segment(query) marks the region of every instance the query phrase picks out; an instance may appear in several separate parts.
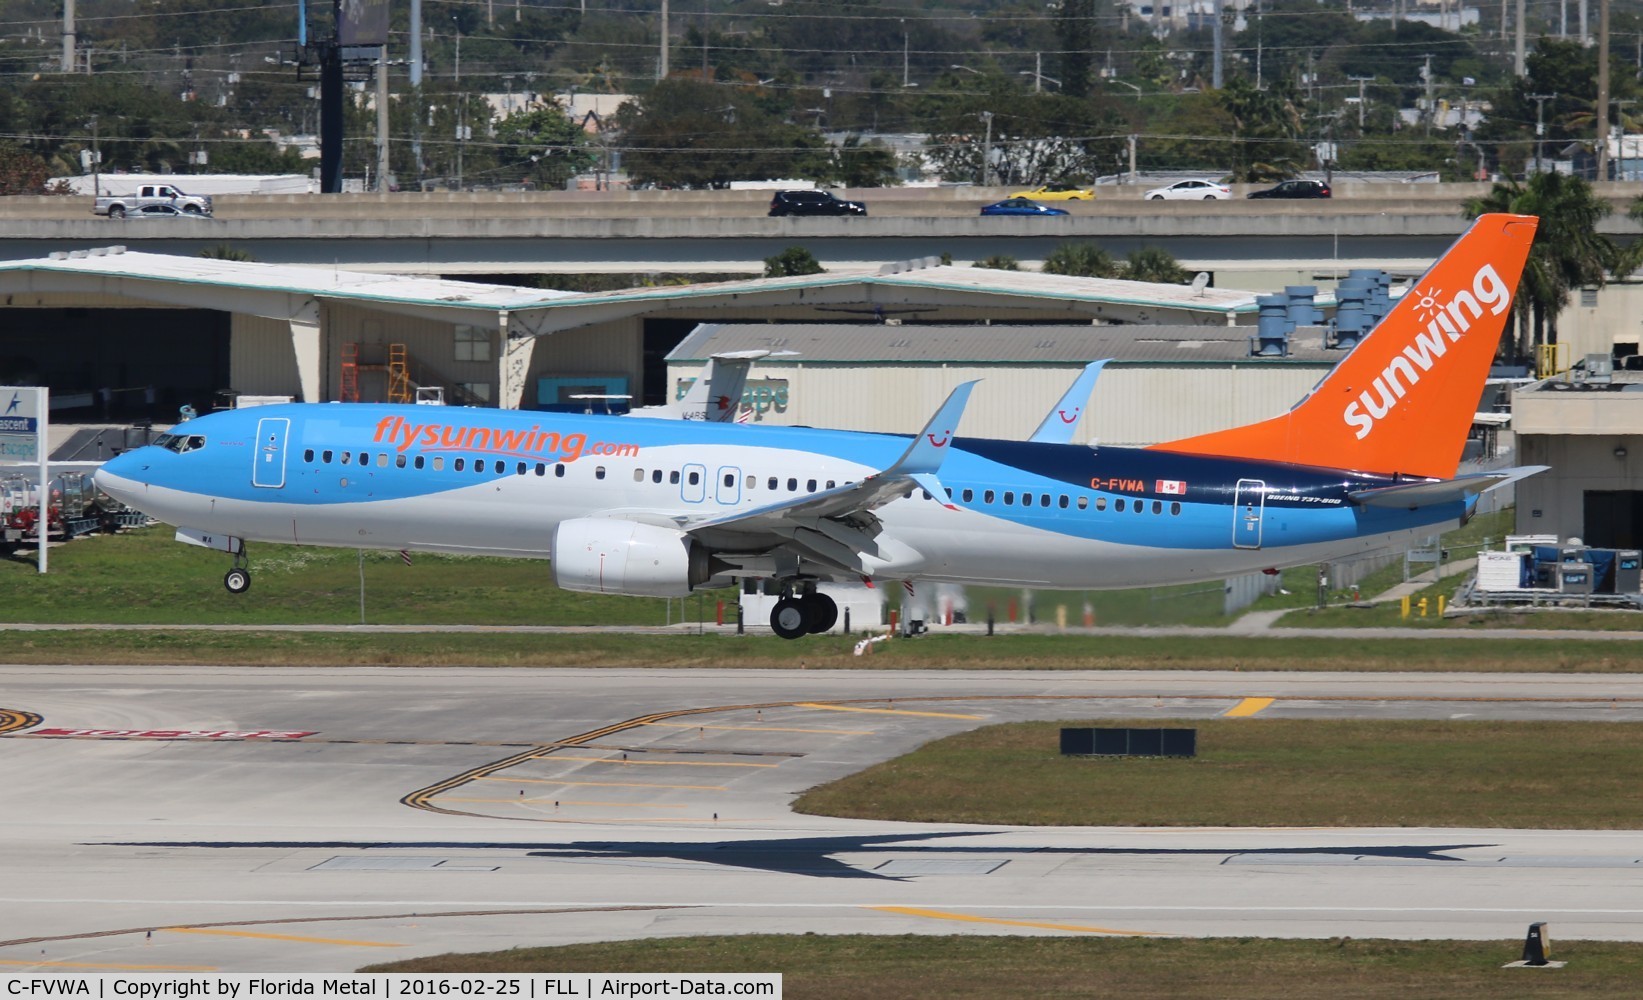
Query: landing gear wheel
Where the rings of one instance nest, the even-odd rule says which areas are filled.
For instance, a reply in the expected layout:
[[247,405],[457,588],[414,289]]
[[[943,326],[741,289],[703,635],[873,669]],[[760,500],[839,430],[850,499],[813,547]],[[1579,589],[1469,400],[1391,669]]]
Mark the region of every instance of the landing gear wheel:
[[226,573],[223,581],[226,589],[233,594],[243,594],[249,590],[251,583],[251,578],[247,569],[236,567]]
[[830,631],[837,622],[839,614],[838,606],[832,598],[824,594],[816,593],[805,598],[809,633],[818,634]]
[[808,626],[810,617],[806,603],[794,598],[782,598],[773,608],[770,617],[771,628],[777,636],[790,640],[799,638],[811,632]]

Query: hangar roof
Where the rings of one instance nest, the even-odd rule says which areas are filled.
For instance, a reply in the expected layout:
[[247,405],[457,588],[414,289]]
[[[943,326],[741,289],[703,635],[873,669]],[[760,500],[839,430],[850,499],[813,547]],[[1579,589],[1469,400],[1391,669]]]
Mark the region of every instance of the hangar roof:
[[1254,292],[950,266],[886,265],[876,273],[848,272],[685,285],[653,286],[588,294],[318,268],[125,251],[121,246],[28,260],[0,261],[0,294],[22,292],[105,293],[137,300],[288,318],[314,311],[318,301],[349,301],[389,311],[494,327],[506,324],[510,333],[537,335],[654,311],[666,304],[718,307],[811,306],[842,304],[1047,308],[1081,319],[1134,323],[1178,322],[1225,326],[1256,314]]
[[666,357],[669,362],[698,362],[716,353],[764,349],[795,352],[789,363],[903,363],[1081,364],[1105,357],[1121,363],[1176,364],[1230,363],[1334,365],[1345,352],[1324,348],[1321,328],[1303,328],[1290,338],[1289,353],[1282,357],[1258,357],[1251,354],[1252,327],[1092,325],[1063,326],[1027,325],[749,324],[701,324]]

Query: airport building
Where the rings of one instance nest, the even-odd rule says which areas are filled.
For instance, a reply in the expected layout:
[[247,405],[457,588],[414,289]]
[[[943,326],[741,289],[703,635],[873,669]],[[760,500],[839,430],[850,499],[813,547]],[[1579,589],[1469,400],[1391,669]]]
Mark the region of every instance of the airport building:
[[1578,538],[1588,546],[1619,549],[1643,548],[1643,373],[1624,371],[1608,376],[1548,379],[1520,388],[1513,394],[1512,419],[1516,437],[1518,465],[1550,465],[1550,470],[1517,483],[1517,530],[1523,534],[1552,534],[1563,540]]
[[[593,294],[124,251],[116,247],[0,264],[0,383],[48,384],[60,401],[97,407],[109,388],[114,416],[170,420],[184,402],[201,411],[228,403],[228,393],[319,401],[411,400],[418,386],[440,386],[447,402],[529,409],[581,408],[576,395],[628,396],[636,405],[664,402],[685,376],[668,368],[681,342],[707,323],[729,344],[730,329],[792,330],[805,357],[754,371],[754,380],[789,382],[789,421],[893,431],[914,430],[959,380],[986,377],[985,403],[969,434],[1006,437],[1026,434],[1083,363],[1099,357],[1121,358],[1125,369],[1103,383],[1102,410],[1085,435],[1126,443],[1156,440],[1266,416],[1299,398],[1339,353],[1301,340],[1288,347],[1257,344],[1258,297],[1252,292],[938,265],[934,260],[888,265],[875,271],[638,288]],[[1186,393],[1170,373],[1191,379]]]

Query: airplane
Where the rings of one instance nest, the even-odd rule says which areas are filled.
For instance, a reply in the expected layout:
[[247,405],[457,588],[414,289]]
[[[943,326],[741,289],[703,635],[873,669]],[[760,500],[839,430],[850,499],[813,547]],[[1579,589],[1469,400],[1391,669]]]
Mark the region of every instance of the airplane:
[[214,413],[181,423],[149,445],[111,459],[95,476],[100,490],[177,528],[177,538],[232,554],[224,585],[237,594],[250,587],[247,541],[548,559],[557,585],[574,591],[672,597],[750,577],[774,581],[782,592],[769,617],[774,633],[789,640],[832,628],[838,607],[817,585],[835,580],[940,582],[1092,590],[1181,583],[1335,559],[1395,545],[1466,520],[1482,492],[1545,469],[1541,466],[1457,476],[1460,455],[1538,223],[1534,216],[1482,215],[1345,358],[1288,412],[1257,423],[1142,448],[1087,447],[1056,437],[1020,442],[955,436],[975,381],[958,385],[917,435],[522,411],[345,403],[296,403]]
[[729,422],[737,420],[746,380],[751,366],[756,360],[797,356],[798,352],[781,350],[753,349],[717,353],[710,357],[682,399],[654,406],[632,408],[627,415],[633,417]]

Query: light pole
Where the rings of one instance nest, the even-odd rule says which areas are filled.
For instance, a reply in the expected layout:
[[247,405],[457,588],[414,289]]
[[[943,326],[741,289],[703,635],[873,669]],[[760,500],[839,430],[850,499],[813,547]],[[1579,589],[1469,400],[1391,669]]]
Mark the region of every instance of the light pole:
[[951,64],[949,69],[960,70],[979,76],[983,76],[986,74],[967,66],[959,64]]
[[1107,82],[1120,85],[1128,88],[1134,91],[1137,101],[1139,102],[1143,93],[1142,88],[1136,85],[1114,78],[1107,78]]
[[978,173],[978,186],[985,185],[987,170],[989,165],[993,116],[992,111],[984,111],[979,114],[985,124],[985,138],[982,156]]
[[1018,75],[1024,75],[1034,77],[1034,92],[1038,93],[1042,91],[1042,82],[1047,80],[1053,84],[1058,88],[1062,88],[1062,82],[1055,78],[1049,77],[1037,71],[1018,71]]
[[1537,94],[1528,96],[1537,103],[1537,119],[1535,131],[1535,171],[1538,175],[1542,170],[1542,152],[1544,131],[1544,102],[1555,99],[1559,95],[1554,94]]

